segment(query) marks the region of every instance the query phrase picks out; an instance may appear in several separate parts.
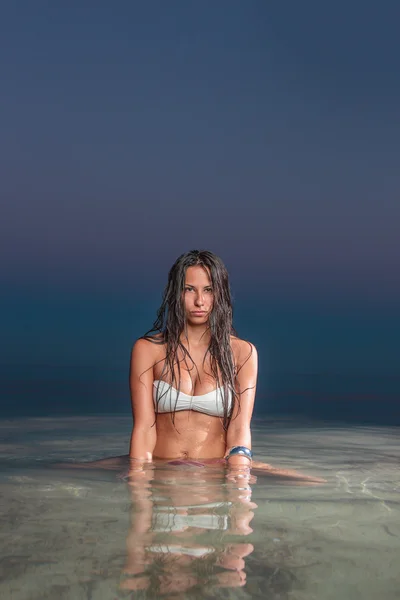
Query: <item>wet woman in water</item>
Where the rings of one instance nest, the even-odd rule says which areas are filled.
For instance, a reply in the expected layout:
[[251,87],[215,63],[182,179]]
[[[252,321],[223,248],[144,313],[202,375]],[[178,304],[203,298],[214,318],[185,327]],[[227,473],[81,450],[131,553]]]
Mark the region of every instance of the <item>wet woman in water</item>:
[[130,386],[134,424],[131,437],[129,455],[137,469],[146,462],[156,459],[209,462],[216,459],[226,460],[227,464],[249,466],[252,460],[250,423],[255,399],[257,374],[257,353],[254,346],[236,336],[232,324],[232,304],[227,270],[220,258],[208,251],[191,251],[180,256],[171,268],[158,317],[151,331],[136,342],[132,350],[130,370]]

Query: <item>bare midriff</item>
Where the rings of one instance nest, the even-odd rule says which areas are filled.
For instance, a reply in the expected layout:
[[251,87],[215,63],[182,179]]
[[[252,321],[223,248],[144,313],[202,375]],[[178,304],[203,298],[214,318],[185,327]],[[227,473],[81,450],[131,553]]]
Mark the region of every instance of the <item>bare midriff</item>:
[[174,422],[172,422],[171,413],[158,414],[156,422],[157,434],[157,441],[153,453],[153,458],[168,459],[206,459],[223,457],[225,452],[226,434],[220,418],[191,410],[189,411],[179,411],[175,413]]

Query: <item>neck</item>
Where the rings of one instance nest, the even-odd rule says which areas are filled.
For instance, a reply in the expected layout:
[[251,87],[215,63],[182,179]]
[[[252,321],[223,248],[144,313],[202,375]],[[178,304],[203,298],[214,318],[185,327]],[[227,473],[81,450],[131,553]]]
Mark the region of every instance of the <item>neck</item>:
[[181,341],[184,343],[186,342],[189,346],[199,346],[203,345],[208,346],[211,338],[210,330],[209,329],[208,324],[200,325],[193,325],[187,324],[186,329],[182,333],[180,337]]

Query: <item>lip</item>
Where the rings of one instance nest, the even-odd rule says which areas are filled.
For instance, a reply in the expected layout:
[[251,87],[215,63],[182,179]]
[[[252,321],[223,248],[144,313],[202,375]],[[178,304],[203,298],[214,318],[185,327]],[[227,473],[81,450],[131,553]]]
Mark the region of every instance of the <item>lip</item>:
[[194,316],[202,316],[206,314],[206,311],[193,311],[190,313]]

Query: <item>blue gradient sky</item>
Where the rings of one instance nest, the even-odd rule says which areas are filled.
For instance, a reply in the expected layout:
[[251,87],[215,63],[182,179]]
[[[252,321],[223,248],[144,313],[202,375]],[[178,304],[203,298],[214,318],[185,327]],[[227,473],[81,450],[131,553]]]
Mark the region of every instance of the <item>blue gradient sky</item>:
[[397,2],[341,2],[332,3],[200,2],[83,2],[55,3],[22,1],[1,6],[1,65],[2,70],[0,165],[2,207],[1,232],[1,274],[5,279],[120,280],[154,271],[159,279],[176,255],[192,246],[207,247],[222,255],[239,273],[267,281],[294,280],[345,288],[390,294],[399,292],[399,204],[400,71],[397,35],[400,10]]
[[169,267],[178,254],[194,247],[207,248],[221,255],[231,272],[239,332],[261,346],[262,358],[278,370],[370,369],[395,370],[399,354],[397,347],[400,257],[398,237],[400,217],[399,121],[400,71],[398,44],[399,3],[395,2],[316,2],[214,1],[79,2],[57,3],[24,1],[4,4],[0,10],[0,68],[2,72],[0,158],[0,268],[3,341],[0,350],[1,363],[123,364],[133,338],[151,326]]

